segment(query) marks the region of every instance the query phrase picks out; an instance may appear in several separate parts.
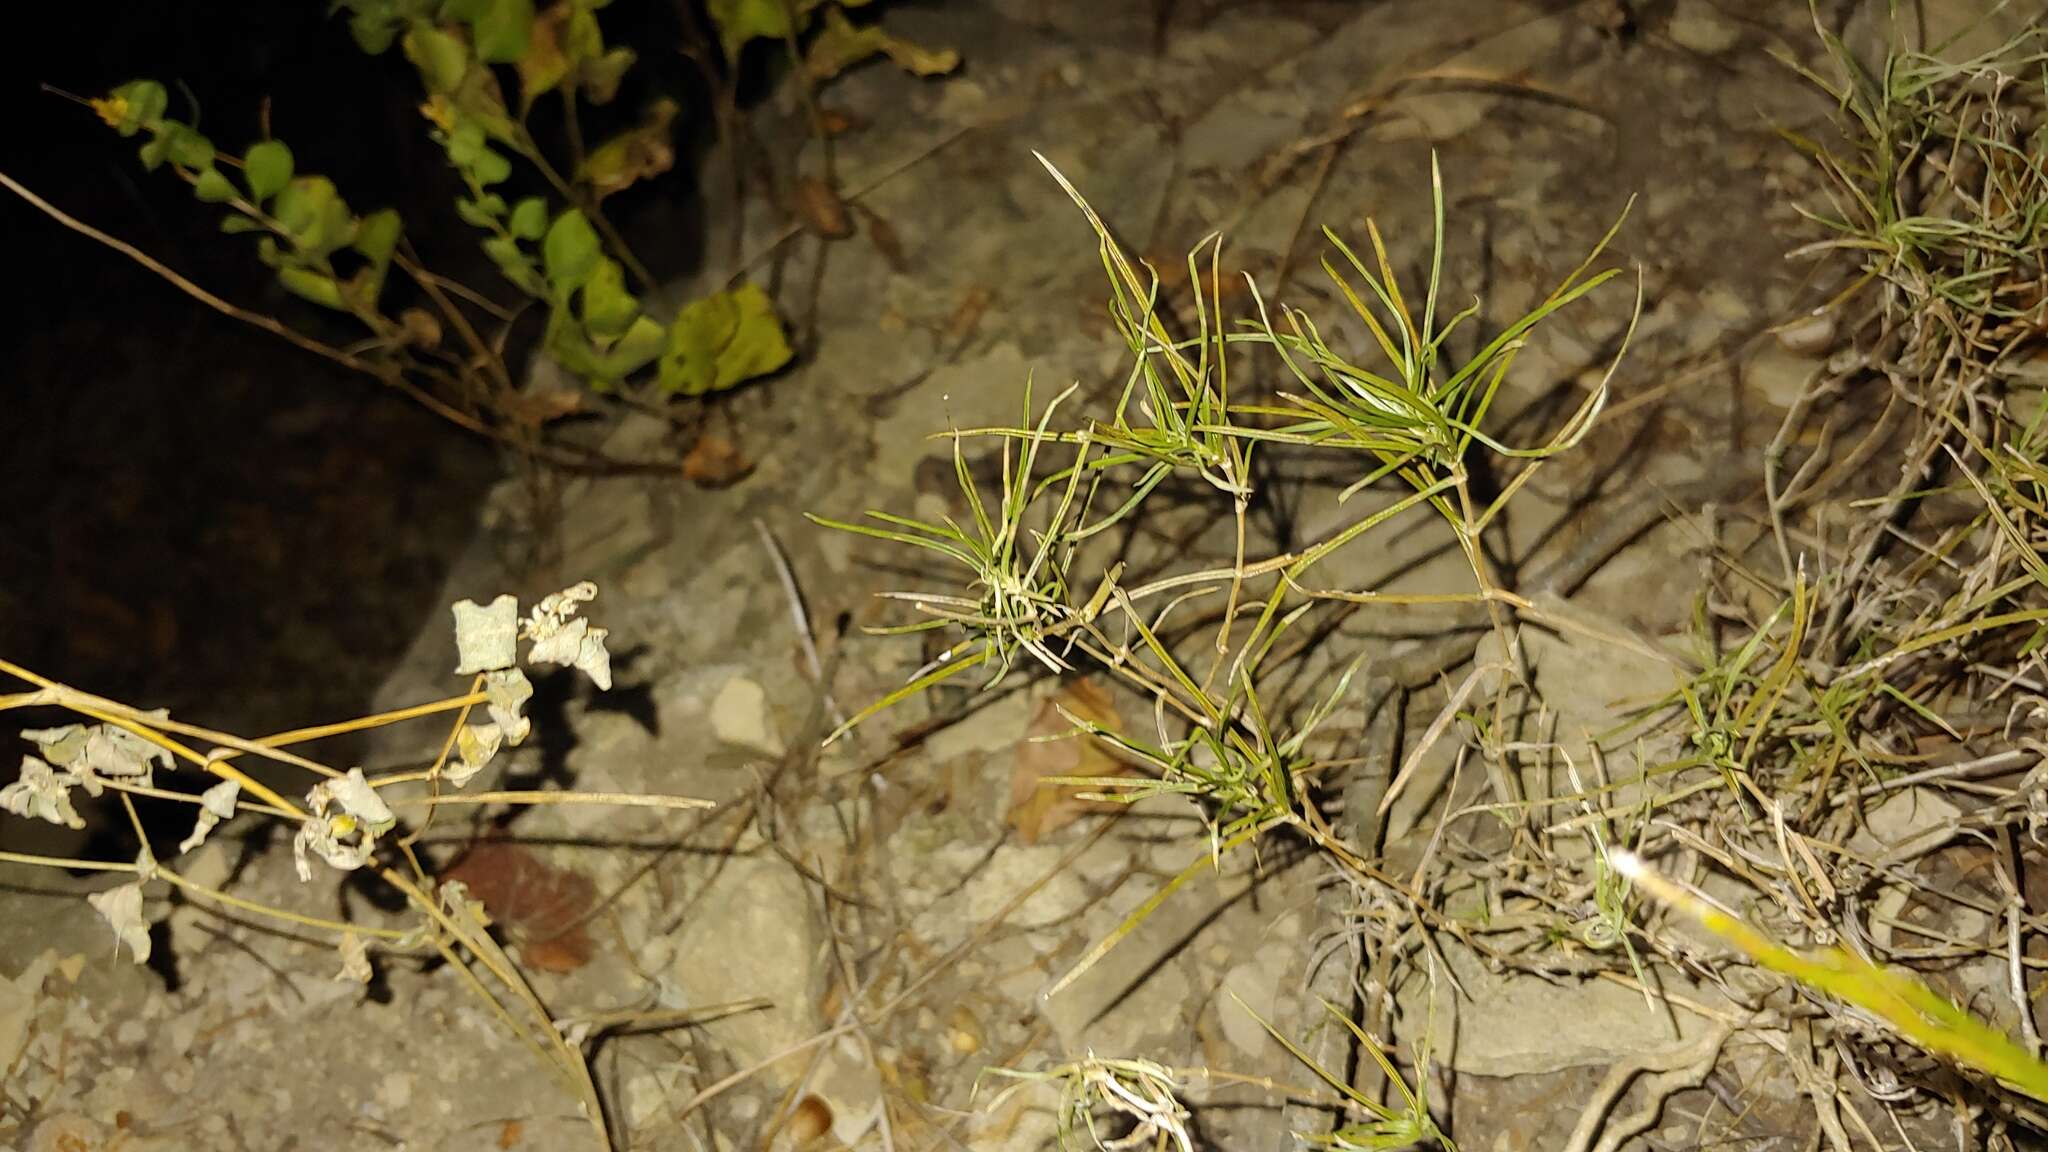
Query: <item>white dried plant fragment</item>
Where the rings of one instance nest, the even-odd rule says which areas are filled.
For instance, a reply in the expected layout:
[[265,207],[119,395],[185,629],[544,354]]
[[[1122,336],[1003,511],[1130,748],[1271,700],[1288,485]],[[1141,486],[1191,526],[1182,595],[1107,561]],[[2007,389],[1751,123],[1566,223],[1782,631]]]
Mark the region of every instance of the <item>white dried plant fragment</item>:
[[[153,783],[153,770],[159,766],[167,770],[173,765],[170,751],[116,725],[102,724],[91,726],[72,724],[54,728],[22,730],[21,736],[38,745],[44,761],[63,769],[94,798],[102,794],[106,778],[120,778],[148,787]],[[168,712],[162,709],[146,714],[153,719],[168,719]]]
[[339,871],[353,871],[366,865],[374,853],[378,836],[395,825],[395,816],[357,766],[342,777],[329,779],[314,787],[306,797],[312,812],[302,824],[294,840],[294,865],[302,882],[311,881],[312,870],[306,856],[311,852]]
[[521,627],[522,635],[533,642],[528,654],[528,661],[578,667],[585,672],[602,691],[611,687],[609,655],[605,647],[608,630],[590,626],[588,621],[576,615],[583,604],[594,600],[598,590],[593,582],[586,581],[545,597],[533,610]]
[[313,873],[308,858],[309,853],[318,856],[339,871],[353,871],[367,864],[375,847],[374,838],[359,828],[351,818],[337,814],[337,817],[311,816],[302,823],[294,839],[293,848],[295,869],[301,882],[310,882]]
[[150,956],[151,946],[147,924],[142,917],[143,895],[142,883],[138,881],[119,887],[88,895],[88,901],[111,926],[116,936],[117,946],[126,945],[137,964],[145,964]]
[[179,853],[189,852],[203,844],[212,830],[222,822],[234,818],[241,784],[233,780],[225,780],[204,791],[193,831],[179,845]]
[[366,942],[359,934],[350,931],[343,933],[338,945],[343,966],[333,979],[342,982],[368,985],[373,976],[373,970],[369,960]]
[[[330,803],[339,805],[343,811],[361,821],[373,831],[380,834],[395,824],[395,815],[373,786],[369,784],[361,767],[350,768],[344,776],[330,779],[315,787],[308,799],[317,811],[323,811]],[[328,798],[324,800],[315,798],[324,790]]]
[[443,767],[442,777],[455,787],[462,788],[487,766],[502,746],[505,734],[497,723],[467,724],[458,733],[456,742],[457,762]]
[[531,639],[540,639],[565,626],[571,618],[579,613],[583,604],[593,602],[599,592],[594,582],[586,580],[544,597],[531,611],[522,628],[522,634]]
[[37,757],[24,755],[17,781],[0,788],[0,810],[78,830],[85,826],[72,804],[67,792],[78,781],[67,772],[59,772]]
[[473,925],[479,928],[487,928],[493,923],[484,903],[470,897],[465,883],[457,880],[443,882],[439,889],[439,895],[448,913],[458,926],[466,929]]
[[69,768],[79,761],[85,751],[87,728],[82,724],[71,724],[45,729],[23,729],[19,735],[37,745],[43,759],[59,768]]
[[522,715],[523,707],[533,694],[532,685],[522,670],[516,667],[486,674],[487,711],[503,736],[504,744],[516,746],[522,742],[530,732],[531,722]]
[[[166,749],[126,729],[110,724],[100,724],[88,731],[85,752],[85,768],[103,777],[131,779],[145,787],[151,786],[153,769],[160,767],[169,771],[173,763],[171,753]],[[168,718],[168,713],[159,712],[156,718]]]
[[517,599],[509,594],[497,596],[488,606],[481,606],[466,598],[452,606],[458,658],[457,674],[472,674],[506,668],[516,664],[516,643],[519,623]]

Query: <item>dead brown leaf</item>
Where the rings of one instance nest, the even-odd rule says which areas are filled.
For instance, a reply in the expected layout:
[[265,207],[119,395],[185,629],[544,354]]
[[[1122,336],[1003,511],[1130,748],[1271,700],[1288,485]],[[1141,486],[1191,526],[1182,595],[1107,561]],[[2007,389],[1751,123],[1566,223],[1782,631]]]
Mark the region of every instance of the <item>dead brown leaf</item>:
[[836,137],[857,131],[867,126],[867,121],[856,113],[845,109],[828,107],[820,110],[820,126],[826,135]]
[[584,407],[584,394],[579,390],[538,387],[530,390],[506,393],[500,402],[506,416],[528,427],[538,428],[581,412]]
[[845,203],[829,183],[813,177],[804,177],[797,182],[794,194],[794,206],[796,213],[813,233],[827,239],[842,239],[852,235],[854,230],[852,220]]
[[521,960],[534,969],[555,973],[571,973],[590,961],[593,946],[581,922],[597,897],[595,882],[577,872],[552,865],[522,845],[499,841],[483,841],[468,848],[443,876],[443,881],[461,881],[519,948]]
[[873,211],[860,206],[859,210],[866,224],[866,233],[870,241],[889,266],[892,271],[900,275],[908,270],[907,258],[899,235],[889,221]]
[[1054,778],[1124,776],[1133,774],[1129,767],[1105,750],[1101,742],[1084,735],[1052,740],[1074,730],[1075,724],[1059,711],[1114,731],[1122,727],[1109,691],[1096,680],[1086,678],[1067,682],[1058,693],[1041,702],[1016,750],[1007,818],[1025,844],[1031,844],[1090,813],[1119,810],[1122,805],[1109,801],[1081,799],[1085,787],[1048,783]]
[[941,346],[948,348],[960,347],[973,333],[991,303],[992,295],[988,288],[978,284],[970,287],[947,320],[940,337]]
[[715,432],[705,432],[700,436],[683,461],[683,471],[686,478],[703,488],[721,489],[736,483],[752,472],[754,463],[729,439]]
[[400,337],[405,343],[424,348],[433,348],[440,344],[443,333],[439,322],[434,315],[420,308],[406,308],[399,316]]

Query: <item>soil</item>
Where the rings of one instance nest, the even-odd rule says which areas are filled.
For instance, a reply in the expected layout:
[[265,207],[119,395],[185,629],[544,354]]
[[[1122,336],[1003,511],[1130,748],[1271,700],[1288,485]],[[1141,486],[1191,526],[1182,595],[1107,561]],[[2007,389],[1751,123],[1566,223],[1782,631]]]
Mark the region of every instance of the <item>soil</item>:
[[[919,698],[819,750],[828,722],[898,687],[931,653],[860,629],[890,618],[872,594],[914,580],[899,556],[803,518],[949,509],[951,446],[931,432],[1012,422],[1072,381],[1075,406],[1102,405],[1123,383],[1093,236],[1034,150],[1083,191],[1127,247],[1170,269],[1213,230],[1268,297],[1334,316],[1317,227],[1361,236],[1369,214],[1408,273],[1426,266],[1431,151],[1445,176],[1447,303],[1483,296],[1482,328],[1530,308],[1636,198],[1611,255],[1643,278],[1643,313],[1601,432],[1517,499],[1503,571],[1576,576],[1543,589],[1655,642],[1682,634],[1701,561],[1695,536],[1654,516],[1614,554],[1589,545],[1629,502],[1734,499],[1806,363],[1769,333],[1811,299],[1793,248],[1812,174],[1776,130],[1819,131],[1828,105],[1773,53],[1810,61],[1819,49],[1804,5],[1695,1],[1100,4],[1089,0],[968,0],[890,7],[892,29],[963,54],[959,76],[921,81],[875,65],[829,86],[825,100],[859,127],[834,141],[841,186],[859,189],[852,237],[786,236],[778,209],[722,201],[724,152],[702,160],[701,269],[667,289],[679,299],[723,283],[743,252],[802,338],[794,368],[710,403],[719,480],[557,477],[537,515],[533,484],[432,416],[244,330],[10,202],[5,220],[76,262],[59,291],[122,304],[57,310],[10,360],[24,381],[6,475],[0,654],[93,691],[252,734],[456,693],[448,604],[597,582],[618,684],[603,695],[570,670],[539,683],[535,741],[501,759],[487,785],[695,795],[762,817],[562,806],[435,823],[419,846],[427,862],[494,876],[505,936],[556,1016],[769,1001],[711,1024],[606,1039],[591,1064],[621,1148],[1051,1148],[1057,1091],[984,1075],[1094,1056],[1145,1058],[1187,1073],[1200,1148],[1279,1149],[1329,1117],[1197,1070],[1300,1083],[1310,1075],[1244,1011],[1323,1048],[1336,1038],[1316,996],[1353,997],[1344,893],[1312,852],[1243,853],[1177,893],[1081,980],[1048,998],[1047,985],[1210,847],[1189,809],[1165,802],[1018,824],[1012,782],[1060,685],[1022,674],[995,693]],[[177,901],[152,903],[159,960],[134,967],[78,895],[92,879],[14,869],[0,892],[0,1057],[18,1057],[0,1093],[0,1148],[555,1149],[589,1144],[573,1098],[442,966],[389,959],[367,988],[339,980],[332,943]],[[1438,1120],[1469,1151],[1561,1148],[1607,1069],[1698,1042],[1631,992],[1593,981],[1493,981],[1474,969],[1466,991],[1397,989],[1400,1051],[1428,1037]],[[1679,1093],[1630,1148],[1811,1148],[1813,1115],[1772,1060],[1735,1044],[1702,1087]],[[221,836],[178,866],[247,897],[331,917],[385,915],[369,885],[295,879],[284,843]],[[1525,350],[1503,406],[1533,419],[1614,352],[1629,305],[1621,284]],[[1384,550],[1332,558],[1329,586],[1464,590],[1470,574],[1442,541],[1405,535]],[[1564,707],[1595,718],[1641,690],[1642,669],[1558,640],[1535,655]],[[1305,475],[1259,521],[1278,549],[1315,538],[1336,518],[1335,484]],[[1390,859],[1412,859],[1455,786],[1432,764],[1382,829]],[[821,166],[794,101],[771,93],[755,111],[758,135],[789,176]],[[333,754],[376,772],[432,760],[446,733],[433,725],[393,728]],[[1157,526],[1187,561],[1230,562],[1227,522],[1191,498],[1183,519]],[[1428,616],[1362,623],[1344,638],[1398,658],[1432,640]],[[832,679],[820,696],[777,559],[784,556]],[[622,454],[667,445],[665,423],[627,420],[606,444]],[[1332,722],[1357,756],[1367,718],[1348,705]],[[1109,706],[1136,727],[1150,711],[1128,698]]]

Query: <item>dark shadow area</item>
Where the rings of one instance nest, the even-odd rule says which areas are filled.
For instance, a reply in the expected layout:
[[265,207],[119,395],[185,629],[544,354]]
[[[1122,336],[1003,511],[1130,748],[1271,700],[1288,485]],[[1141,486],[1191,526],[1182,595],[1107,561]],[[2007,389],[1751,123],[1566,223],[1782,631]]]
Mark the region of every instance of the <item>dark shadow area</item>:
[[[440,585],[472,536],[477,504],[504,470],[499,451],[390,390],[212,310],[151,272],[0,190],[0,221],[15,290],[0,321],[0,356],[9,367],[0,437],[0,655],[88,691],[248,735],[359,714],[424,622],[445,612]],[[85,107],[41,89],[45,84],[90,97],[133,78],[159,78],[171,91],[172,115],[196,120],[223,153],[239,153],[268,130],[293,148],[300,172],[329,175],[357,211],[396,207],[424,264],[506,301],[512,298],[451,208],[460,186],[418,112],[419,80],[398,51],[366,57],[327,5],[245,0],[191,6],[126,2],[40,7],[6,38],[2,170],[69,215],[136,246],[217,296],[343,345],[361,335],[345,320],[284,294],[255,256],[253,237],[222,235],[216,207],[200,203],[168,168],[144,172],[135,149]],[[690,161],[705,141],[679,139],[678,171],[606,203],[659,277],[696,262],[702,233]],[[643,92],[687,90],[691,70],[675,53],[651,52],[617,102],[587,118],[583,130],[599,138],[636,114]],[[669,5],[627,0],[606,21],[620,42],[671,45]],[[533,127],[544,143],[560,133],[559,112],[541,109]]]

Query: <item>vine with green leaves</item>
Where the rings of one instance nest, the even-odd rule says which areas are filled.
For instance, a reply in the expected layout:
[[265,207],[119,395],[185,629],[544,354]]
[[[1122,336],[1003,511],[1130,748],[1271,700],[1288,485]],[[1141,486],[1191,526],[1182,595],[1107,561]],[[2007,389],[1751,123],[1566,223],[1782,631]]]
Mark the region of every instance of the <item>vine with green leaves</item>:
[[[602,209],[605,198],[671,169],[680,103],[664,94],[649,101],[630,128],[585,146],[580,113],[616,100],[637,53],[607,40],[598,15],[608,0],[340,0],[355,45],[373,56],[396,50],[415,68],[422,90],[421,115],[464,187],[453,208],[517,299],[511,303],[427,269],[407,240],[408,226],[392,208],[359,214],[331,178],[302,168],[303,153],[268,132],[238,154],[221,151],[198,129],[198,111],[179,117],[163,82],[139,78],[84,102],[122,138],[139,138],[143,168],[177,174],[200,201],[225,208],[222,231],[257,236],[256,254],[291,295],[360,323],[364,336],[345,347],[219,298],[133,247],[67,215],[3,173],[0,182],[60,222],[135,259],[210,306],[402,390],[441,416],[545,460],[564,465],[671,467],[664,461],[621,461],[549,435],[550,426],[567,415],[633,407],[662,411],[671,400],[719,393],[785,368],[795,355],[773,302],[760,285],[738,279],[667,314],[646,301],[655,279]],[[707,6],[728,74],[736,72],[749,43],[771,39],[801,54],[794,80],[806,91],[865,59],[884,56],[923,76],[952,70],[958,55],[919,48],[873,25],[855,26],[839,5],[803,0],[715,0]],[[543,393],[522,382],[508,353],[516,325],[535,309],[545,320],[534,346],[582,389]],[[560,102],[569,163],[557,165],[528,126],[543,99]],[[387,289],[394,268],[417,290],[406,301]]]

